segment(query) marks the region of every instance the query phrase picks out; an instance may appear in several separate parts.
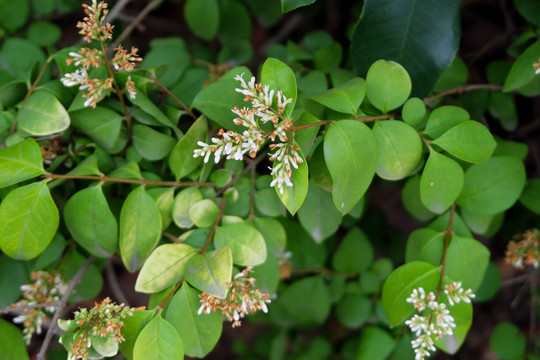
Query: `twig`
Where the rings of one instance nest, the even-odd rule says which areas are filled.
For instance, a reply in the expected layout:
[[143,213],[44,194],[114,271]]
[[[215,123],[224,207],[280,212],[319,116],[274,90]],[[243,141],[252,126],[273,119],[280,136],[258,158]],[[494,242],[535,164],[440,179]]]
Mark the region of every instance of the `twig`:
[[111,290],[113,294],[117,301],[126,305],[129,306],[129,302],[121,290],[120,285],[116,277],[114,269],[112,263],[112,258],[110,258],[106,265],[106,273],[107,279],[111,287]]
[[188,107],[179,99],[166,87],[155,77],[150,77],[150,80],[169,96],[184,109],[184,111],[194,119],[196,120],[197,116],[193,113],[191,109]]
[[472,84],[470,85],[458,86],[458,87],[450,89],[437,94],[430,97],[426,97],[423,101],[426,105],[437,99],[449,95],[456,94],[461,94],[467,92],[478,90],[484,90],[497,91],[502,89],[503,87],[502,85],[490,84]]
[[113,44],[113,48],[117,47],[124,39],[128,37],[133,30],[150,12],[160,4],[164,0],[156,0],[149,2],[146,6],[133,20],[124,30],[119,36]]
[[255,159],[251,160],[247,166],[237,175],[225,186],[217,191],[213,198],[217,197],[223,193],[232,186],[249,171],[257,166],[259,162],[266,158],[266,154],[265,152],[261,152]]
[[59,320],[65,308],[69,298],[71,294],[82,277],[91,264],[96,260],[95,256],[90,256],[80,268],[72,279],[58,304],[58,307],[50,323],[50,326],[47,332],[42,344],[39,352],[36,358],[38,360],[45,360],[45,356],[46,352],[56,328],[58,320]]
[[51,173],[43,175],[44,178],[53,179],[72,179],[89,180],[93,180],[103,182],[114,182],[147,185],[167,186],[172,187],[186,187],[190,186],[199,187],[211,187],[216,186],[212,183],[185,182],[167,181],[157,181],[142,179],[134,179],[118,178],[106,176],[78,175],[70,175],[56,174]]
[[184,280],[183,279],[179,281],[174,288],[167,296],[157,307],[159,309],[163,309],[164,307],[170,299],[173,296],[183,283]]
[[106,22],[110,22],[111,23],[117,18],[121,15],[121,12],[123,9],[131,0],[118,0],[115,4],[114,6],[108,14],[105,20]]
[[17,306],[16,303],[3,309],[0,309],[0,314],[6,314],[6,313],[22,311],[28,309],[44,308],[53,306],[55,307],[59,305],[59,303],[57,302],[48,302],[44,303],[30,304]]
[[177,237],[172,234],[165,232],[161,235],[164,237],[170,240],[171,242],[176,243],[181,243],[181,241],[179,241]]

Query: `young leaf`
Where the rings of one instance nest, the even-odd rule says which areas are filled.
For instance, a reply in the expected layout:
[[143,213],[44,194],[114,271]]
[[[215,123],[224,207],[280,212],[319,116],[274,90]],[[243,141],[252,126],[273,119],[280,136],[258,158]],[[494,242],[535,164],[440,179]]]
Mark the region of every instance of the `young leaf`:
[[422,156],[422,142],[417,132],[409,125],[404,122],[392,120],[376,122],[373,128],[373,133],[377,141],[379,152],[379,156],[377,173],[381,178],[391,180],[398,180],[403,178],[410,174],[417,166]]
[[150,127],[145,125],[138,124],[133,126],[132,140],[135,148],[143,158],[152,161],[160,160],[166,157],[174,146],[176,142],[174,138],[155,130]]
[[133,360],[145,360],[149,359],[170,360],[180,360],[184,358],[184,354],[183,343],[175,328],[159,314],[144,327],[139,335],[135,343],[133,351]]
[[488,160],[491,156],[496,146],[495,140],[487,128],[481,124],[475,121],[469,120],[457,125],[449,130],[432,142],[451,154],[458,158],[469,162],[478,163]]
[[266,245],[263,236],[253,227],[244,223],[237,223],[218,227],[215,232],[214,241],[216,248],[221,248],[227,246],[231,249],[232,256],[234,264],[243,266],[254,265],[259,265],[265,262],[267,255]]
[[196,254],[189,260],[184,273],[184,277],[191,285],[216,297],[223,298],[227,295],[228,290],[227,283],[231,281],[232,273],[232,255],[231,250],[227,245],[222,248],[202,254]]
[[295,106],[297,95],[296,79],[292,70],[284,63],[278,59],[268,58],[263,65],[261,72],[261,82],[263,85],[267,85],[272,89],[276,91],[282,91],[283,95],[293,100],[292,102],[286,106],[283,116],[286,118],[290,117]]
[[90,253],[99,257],[110,257],[116,250],[118,238],[117,222],[109,207],[101,186],[97,185],[81,190],[73,195],[66,203],[63,210],[64,220],[69,231],[78,244]]
[[427,110],[425,105],[421,99],[414,97],[416,98],[411,98],[406,101],[403,107],[402,112],[402,116],[404,121],[412,126],[416,126],[422,123],[425,118]]
[[388,278],[383,286],[382,297],[382,302],[384,310],[389,320],[391,328],[405,321],[415,311],[414,306],[405,300],[410,297],[413,290],[421,286],[427,293],[436,289],[440,276],[440,268],[429,263],[416,261],[405,264],[396,269]]
[[205,199],[195,203],[190,207],[189,212],[189,216],[195,225],[200,228],[204,228],[211,227],[214,223],[219,215],[219,209],[215,202],[209,199]]
[[442,106],[432,111],[428,119],[424,133],[434,139],[439,137],[453,127],[470,119],[470,115],[465,109],[455,106]]
[[190,258],[196,253],[196,249],[186,244],[165,244],[156,248],[148,258],[142,267],[137,278],[135,286],[136,291],[147,293],[152,293],[160,291],[177,282],[183,278],[186,265]]
[[385,113],[402,105],[409,97],[411,90],[411,80],[406,70],[399,64],[392,61],[378,60],[370,66],[366,76],[367,96],[370,102],[378,109]]
[[182,190],[178,193],[174,199],[172,210],[172,215],[174,223],[179,227],[183,229],[189,228],[193,226],[193,222],[190,217],[189,213],[192,206],[199,201],[203,200],[203,197],[199,189],[195,187],[189,187]]
[[208,129],[207,121],[205,116],[200,116],[191,126],[186,133],[174,147],[170,153],[169,162],[170,167],[177,180],[181,179],[183,176],[187,175],[196,169],[200,164],[202,159],[200,157],[196,158],[193,157],[193,151],[198,147],[197,142],[206,140]]
[[364,99],[366,92],[366,83],[364,79],[355,77],[345,83],[320,94],[308,98],[303,101],[304,106],[308,109],[311,102],[315,102],[336,111],[347,114],[356,115],[359,107]]
[[459,164],[448,157],[430,149],[430,154],[422,175],[420,185],[420,190],[421,200],[428,209],[436,213],[441,214],[447,210],[456,199],[460,193],[463,187],[464,177],[463,170]]
[[13,145],[2,149],[0,149],[0,188],[8,186],[16,183],[25,180],[44,174],[42,155],[39,147],[35,140],[30,138]]
[[56,233],[59,223],[59,213],[47,186],[46,181],[42,181],[26,185],[12,190],[3,200],[0,205],[0,247],[4,253],[13,258],[23,260],[28,260],[35,257],[45,250]]
[[483,244],[476,240],[469,238],[454,236],[451,241],[447,249],[446,268],[445,268],[447,276],[457,281],[461,281],[464,289],[472,289],[474,293],[481,284],[483,278],[489,262],[490,252]]
[[119,242],[120,254],[127,269],[132,272],[139,269],[150,254],[157,244],[161,235],[161,219],[159,211],[152,197],[146,193],[144,187],[140,186],[133,190],[128,196],[124,202],[120,217],[120,229]]
[[204,313],[199,315],[198,311],[200,304],[199,292],[185,282],[180,289],[172,298],[166,316],[166,320],[170,322],[175,328],[183,341],[185,354],[191,357],[204,357],[212,350],[221,336],[222,328],[221,312],[215,311],[208,314]]
[[495,214],[504,211],[513,206],[519,197],[524,187],[526,179],[525,169],[522,161],[514,157],[502,156],[500,157],[494,157],[482,163],[475,164],[468,168],[465,174],[465,182],[461,193],[457,201],[460,206],[477,213],[486,214]]
[[18,128],[34,136],[45,136],[64,131],[70,126],[70,118],[66,110],[57,98],[48,91],[35,91],[28,99],[21,108],[18,115]]
[[298,218],[303,227],[308,231],[316,242],[320,243],[327,238],[336,232],[342,220],[342,214],[334,207],[331,193],[324,190],[319,187],[311,180],[307,195],[303,206],[298,212]]
[[378,161],[378,149],[375,137],[370,129],[363,123],[351,120],[345,120],[330,124],[324,140],[324,153],[327,166],[333,180],[333,188],[332,193],[335,206],[343,214],[348,213],[362,197],[369,186],[375,173]]
[[[276,192],[281,201],[289,211],[293,215],[299,210],[303,203],[307,194],[309,182],[308,179],[308,166],[304,156],[300,150],[296,150],[302,159],[302,163],[298,164],[298,169],[292,169],[291,181],[294,186],[288,186],[283,183],[282,194],[276,185],[275,187]],[[276,159],[273,166],[275,166],[279,163]],[[274,173],[274,180],[276,175]]]

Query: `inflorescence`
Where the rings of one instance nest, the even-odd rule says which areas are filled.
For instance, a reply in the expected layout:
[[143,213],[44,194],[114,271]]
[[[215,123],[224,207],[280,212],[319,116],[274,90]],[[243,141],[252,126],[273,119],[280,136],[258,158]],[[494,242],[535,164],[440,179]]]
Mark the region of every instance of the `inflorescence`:
[[[61,81],[66,87],[79,86],[79,90],[84,91],[83,95],[86,99],[84,106],[90,106],[95,108],[97,103],[104,97],[104,93],[109,93],[112,88],[114,80],[112,76],[105,79],[95,78],[89,78],[88,73],[91,67],[98,68],[103,64],[109,65],[105,52],[101,50],[83,47],[77,52],[69,52],[71,58],[65,59],[68,65],[73,64],[79,68],[74,72],[65,74]],[[112,31],[114,27],[108,23],[104,24],[104,21],[108,13],[107,7],[107,3],[103,2],[97,3],[97,0],[92,0],[92,5],[83,4],[84,10],[87,15],[82,22],[78,22],[77,27],[81,29],[79,33],[83,35],[83,39],[90,43],[95,40],[103,44],[103,42],[112,39]],[[129,52],[121,46],[115,49],[115,54],[111,62],[111,66],[117,71],[122,70],[128,72],[133,70],[136,62],[142,61],[142,58],[137,55],[138,49],[133,46]],[[127,92],[132,99],[136,96],[136,86],[128,75],[123,92]]]
[[228,321],[232,323],[232,327],[236,327],[241,325],[240,319],[261,309],[266,314],[268,310],[266,304],[271,302],[267,293],[263,293],[258,289],[253,289],[256,279],[248,277],[249,272],[253,271],[251,266],[250,266],[234,276],[232,280],[227,284],[229,288],[228,296],[223,299],[217,298],[204,292],[200,296],[201,305],[198,311],[199,315],[203,313],[209,314],[210,312],[220,310],[226,316]]
[[[293,186],[291,179],[293,168],[297,169],[299,164],[303,162],[298,146],[293,144],[287,133],[293,126],[292,121],[283,115],[286,107],[293,100],[287,97],[280,91],[271,90],[269,86],[256,83],[253,76],[247,84],[241,74],[234,78],[241,83],[241,88],[234,89],[245,96],[244,102],[251,101],[251,108],[246,107],[242,108],[234,107],[231,111],[238,116],[233,121],[235,125],[243,126],[247,129],[240,133],[229,130],[220,129],[216,137],[211,138],[211,145],[199,140],[198,144],[201,148],[194,150],[194,157],[203,156],[205,164],[213,153],[215,163],[219,162],[222,155],[227,159],[242,160],[246,153],[254,159],[262,146],[269,138],[273,142],[269,147],[274,152],[269,154],[271,160],[275,164],[270,169],[274,179],[270,185],[271,187],[275,186],[283,195],[283,185]],[[265,131],[260,126],[269,123],[274,126],[274,131]],[[274,98],[278,109],[273,108]]]
[[522,269],[524,264],[533,266],[538,269],[540,262],[539,241],[538,239],[540,232],[536,229],[532,231],[530,230],[523,234],[518,234],[513,238],[517,241],[510,241],[507,247],[505,257],[505,261],[513,265],[517,268]]
[[123,319],[129,316],[132,316],[134,311],[146,309],[145,307],[135,308],[128,307],[123,304],[118,305],[113,302],[107,297],[100,303],[96,303],[92,309],[88,310],[84,308],[74,312],[74,319],[67,322],[70,327],[75,324],[77,337],[75,343],[70,343],[68,360],[81,359],[86,359],[88,356],[88,350],[91,346],[91,337],[105,337],[112,336],[116,342],[121,342],[125,340],[121,333],[121,329],[124,325]]
[[[426,294],[423,288],[422,287],[414,289],[411,295],[407,300],[408,303],[412,303],[418,312],[423,313],[426,309],[429,313],[421,315],[416,314],[404,323],[409,326],[410,330],[415,333],[417,338],[411,342],[416,355],[415,360],[422,360],[426,357],[431,356],[430,351],[434,352],[436,350],[433,338],[437,339],[443,336],[454,334],[452,329],[456,327],[454,319],[447,308],[445,303],[439,303],[436,295],[432,292]],[[475,297],[471,289],[465,290],[461,287],[461,283],[454,282],[445,286],[444,293],[448,300],[449,305],[451,306],[462,301],[470,303],[471,299]]]
[[61,279],[60,275],[56,273],[54,274],[44,271],[31,272],[32,283],[20,286],[23,293],[23,298],[11,307],[21,309],[22,314],[14,318],[12,322],[23,324],[24,328],[23,332],[25,341],[28,345],[34,333],[41,334],[41,326],[45,323],[49,321],[49,315],[55,312],[57,308],[56,305],[65,291],[67,286]]

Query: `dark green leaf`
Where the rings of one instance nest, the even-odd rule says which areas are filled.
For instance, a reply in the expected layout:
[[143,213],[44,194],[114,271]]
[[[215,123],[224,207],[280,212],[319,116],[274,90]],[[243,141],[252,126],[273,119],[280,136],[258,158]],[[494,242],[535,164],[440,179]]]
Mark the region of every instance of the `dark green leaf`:
[[3,319],[0,319],[0,332],[2,335],[0,338],[0,358],[8,360],[28,360],[29,358],[23,338],[22,333],[16,326]]
[[527,341],[524,335],[516,325],[508,322],[501,322],[496,327],[492,333],[490,339],[490,346],[494,353],[501,358],[507,360],[517,360],[522,358],[526,351]]
[[336,316],[340,323],[347,328],[358,328],[367,321],[372,312],[372,305],[369,299],[364,295],[356,293],[350,293],[344,295],[338,302],[336,305]]
[[510,70],[503,87],[503,92],[508,92],[516,90],[519,90],[534,81],[537,76],[533,67],[532,64],[538,61],[538,55],[540,52],[540,41],[537,41],[526,49],[517,59]]
[[349,232],[343,239],[332,259],[332,264],[333,268],[340,272],[353,273],[358,273],[366,270],[373,261],[374,251],[372,246],[369,240],[364,233],[360,229],[355,227],[349,231]]
[[301,323],[313,323],[320,324],[324,323],[330,312],[331,307],[329,289],[320,276],[304,278],[295,282],[284,290],[279,300],[292,318]]
[[215,37],[219,28],[219,8],[217,0],[188,0],[185,5],[184,12],[184,16],[187,24],[194,33],[205,40],[209,40]]
[[169,153],[176,143],[175,139],[172,137],[155,130],[145,125],[138,124],[132,127],[132,138],[133,144],[135,148],[143,158],[153,161],[165,158]]
[[385,360],[394,347],[395,339],[385,331],[378,327],[373,326],[369,326],[362,329],[359,342],[360,343],[356,360]]
[[456,281],[460,281],[465,289],[471,289],[475,292],[481,283],[489,262],[490,252],[483,244],[476,240],[462,237],[454,236],[449,245],[447,251],[446,266],[445,268],[447,276]]
[[[302,163],[298,164],[298,169],[292,169],[292,175],[290,180],[293,186],[289,186],[285,184],[282,185],[282,189],[278,189],[277,185],[274,187],[279,198],[292,215],[293,215],[299,210],[303,203],[307,194],[309,185],[308,174],[308,166],[304,156],[300,150],[296,150],[302,159]],[[279,160],[275,160],[274,166],[277,166]],[[276,174],[274,174],[274,179],[276,179]]]
[[83,131],[101,146],[108,150],[113,149],[120,135],[122,121],[122,117],[120,114],[102,106],[97,106],[93,109],[87,108],[75,111],[69,113],[71,120],[73,126]]
[[4,27],[10,32],[14,32],[25,24],[29,16],[30,8],[28,0],[11,1],[9,0],[0,0],[0,24]]
[[282,12],[285,13],[289,12],[299,7],[306,6],[314,3],[317,0],[281,0],[281,2]]

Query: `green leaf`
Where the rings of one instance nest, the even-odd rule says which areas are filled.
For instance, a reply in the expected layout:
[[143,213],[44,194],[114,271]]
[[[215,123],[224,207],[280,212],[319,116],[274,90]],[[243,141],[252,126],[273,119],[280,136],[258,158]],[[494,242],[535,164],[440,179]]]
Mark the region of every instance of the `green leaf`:
[[422,142],[416,131],[409,125],[400,121],[389,120],[385,121],[376,122],[373,128],[373,133],[377,141],[379,152],[379,156],[377,173],[380,177],[389,180],[398,180],[403,178],[410,174],[416,167],[420,161],[422,156]]
[[428,262],[434,265],[440,265],[444,248],[444,241],[445,233],[428,228],[421,228],[412,232],[408,237],[405,256],[405,262],[420,261]]
[[199,292],[191,287],[185,282],[180,289],[172,298],[165,318],[174,326],[184,343],[184,348],[185,354],[191,357],[197,357],[201,358],[207,355],[214,347],[220,338],[222,330],[222,322],[221,315],[219,311],[210,312],[209,314],[203,313],[199,315],[198,311],[200,304]]
[[0,188],[4,187],[44,174],[43,163],[41,151],[39,146],[34,139],[29,138],[14,145],[1,149],[0,150]]
[[441,106],[432,111],[428,119],[424,133],[434,139],[439,137],[453,127],[470,119],[469,113],[465,109],[455,106]]
[[329,290],[322,277],[318,276],[308,277],[296,281],[284,290],[278,301],[287,311],[290,317],[302,324],[310,323],[323,324],[330,312],[331,307]]
[[314,3],[317,0],[281,0],[281,4],[282,12],[285,13],[289,12],[299,7],[306,6]]
[[411,296],[412,290],[421,287],[428,293],[436,289],[440,276],[440,268],[429,263],[425,262],[411,262],[397,268],[388,278],[383,287],[382,296],[382,301],[384,310],[390,322],[391,327],[398,325],[410,317],[411,314],[415,311],[414,306],[405,300]]
[[217,227],[214,237],[215,248],[230,247],[234,264],[244,266],[261,264],[265,262],[267,255],[266,245],[264,239],[257,229],[245,223],[238,223]]
[[137,278],[135,286],[135,290],[139,292],[152,293],[160,291],[180,281],[183,277],[186,265],[190,258],[196,253],[196,249],[186,244],[165,244],[156,248],[148,258],[142,267]]
[[[451,64],[457,50],[460,37],[460,0],[453,0],[441,2],[434,0],[408,0],[397,3],[392,0],[365,0],[361,18],[353,30],[351,38],[351,51],[353,62],[359,75],[365,74],[372,63],[380,59],[392,60],[402,65],[411,76],[414,96],[423,97],[431,90],[442,72]],[[384,39],[384,47],[380,39]]]
[[0,358],[8,360],[8,359],[19,360],[28,360],[29,358],[23,338],[22,333],[17,327],[4,319],[0,319],[0,332],[2,335],[0,338]]
[[114,336],[107,336],[103,337],[97,334],[96,335],[90,334],[90,340],[93,351],[94,350],[100,355],[107,357],[111,357],[116,355],[118,353],[118,349],[119,345]]
[[0,58],[2,58],[2,63],[0,67],[7,70],[14,78],[19,79],[27,77],[37,63],[37,67],[40,68],[46,63],[46,57],[45,55],[38,45],[26,39],[17,37],[9,37],[4,40],[0,53]]
[[177,83],[184,73],[185,69],[189,66],[191,60],[187,48],[185,41],[181,38],[172,36],[167,38],[154,39],[150,43],[151,50],[145,55],[141,65],[142,68],[158,67],[164,65],[167,67],[165,71],[158,73],[157,77],[162,84],[169,89]]
[[454,236],[451,241],[447,250],[446,265],[445,270],[447,276],[456,281],[461,281],[464,289],[470,288],[475,292],[481,284],[483,278],[489,262],[490,252],[483,244],[476,240],[462,237]]
[[447,210],[457,198],[463,187],[464,179],[463,170],[457,162],[442,154],[430,149],[430,154],[422,175],[420,185],[420,193],[423,204],[430,210],[436,213],[441,214]]
[[120,216],[120,223],[119,242],[120,254],[127,269],[132,272],[140,269],[146,259],[150,254],[157,244],[161,236],[161,219],[159,211],[152,197],[146,193],[144,187],[140,186],[130,192],[123,205]]
[[222,127],[230,130],[243,132],[245,128],[242,126],[234,125],[233,120],[235,116],[232,112],[231,109],[244,103],[244,95],[234,90],[240,87],[240,83],[234,79],[237,75],[243,75],[245,80],[249,81],[252,72],[246,67],[237,67],[232,69],[222,76],[215,82],[204,88],[197,94],[193,100],[192,106],[196,108],[208,118],[218,123]]
[[525,336],[516,325],[508,322],[500,322],[495,328],[490,337],[490,346],[494,353],[501,358],[507,360],[515,360],[522,359],[526,351],[527,341]]
[[343,239],[332,258],[332,265],[334,269],[340,272],[351,273],[359,273],[367,269],[372,262],[374,257],[374,250],[369,240],[362,230],[355,228],[351,229]]
[[535,24],[536,26],[540,26],[540,5],[537,1],[533,0],[514,0],[514,5],[520,14],[522,16],[529,22]]
[[411,91],[411,80],[406,70],[399,64],[393,61],[378,60],[370,66],[366,76],[367,96],[372,105],[384,113],[386,113],[400,106],[405,103],[409,96]]
[[195,203],[190,207],[189,212],[189,217],[197,227],[202,228],[206,228],[212,226],[216,220],[219,214],[219,209],[215,202],[209,199],[205,199]]
[[99,257],[109,257],[113,255],[116,250],[118,238],[117,222],[109,207],[101,186],[97,185],[81,190],[74,194],[66,203],[63,210],[64,220],[69,231],[77,243],[90,253]]
[[425,118],[427,112],[426,107],[424,103],[421,99],[417,98],[409,98],[405,103],[402,110],[402,116],[404,121],[412,126],[416,126],[420,124]]
[[293,221],[286,221],[282,220],[282,224],[284,225],[288,239],[294,239],[294,241],[287,241],[287,250],[291,252],[294,258],[295,265],[299,268],[323,268],[323,264],[325,264],[327,254],[326,247],[322,244],[315,243],[310,235],[305,231],[301,225]]
[[[453,334],[444,336],[438,339],[434,340],[436,346],[446,352],[453,355],[458,351],[465,339],[472,322],[472,304],[463,302],[461,302],[451,307],[450,312],[455,321],[456,326],[453,330]],[[445,278],[447,282],[449,282],[447,278]]]
[[195,187],[189,187],[182,190],[178,193],[174,199],[172,210],[172,215],[174,223],[179,227],[184,229],[189,228],[193,226],[193,222],[189,215],[191,207],[196,203],[204,199],[199,189]]
[[167,156],[176,143],[175,139],[172,137],[155,130],[145,125],[138,124],[133,126],[132,140],[135,148],[143,158],[152,161],[161,160]]
[[45,181],[25,185],[15,189],[8,194],[0,204],[0,246],[3,252],[9,256],[16,259],[27,260],[32,259],[44,251],[51,241],[57,230],[59,223],[59,214]]
[[337,318],[341,324],[348,328],[355,329],[353,328],[358,328],[368,320],[372,312],[372,305],[369,299],[365,295],[357,293],[347,293],[338,302],[335,309]]
[[11,305],[21,299],[22,292],[21,290],[21,286],[28,282],[29,276],[26,262],[16,260],[11,258],[5,254],[0,254],[0,290],[3,294],[0,300],[0,307],[5,308]]
[[327,166],[333,180],[333,187],[332,191],[334,203],[338,210],[343,214],[348,213],[362,197],[370,184],[377,168],[378,158],[378,151],[377,142],[371,130],[363,123],[351,120],[345,120],[330,124],[324,140],[324,153]]
[[195,254],[189,261],[186,267],[184,277],[191,285],[214,296],[221,298],[225,298],[229,289],[227,283],[231,281],[232,273],[232,253],[230,247],[226,246],[219,249],[201,254]]
[[[300,149],[296,151],[302,159],[302,163],[298,164],[298,169],[292,168],[292,175],[290,180],[294,186],[288,186],[284,183],[281,189],[278,189],[277,185],[274,187],[279,198],[293,216],[301,207],[307,195],[309,183],[308,176],[308,166],[305,158]],[[280,163],[276,160],[274,163],[274,167]],[[274,179],[276,179],[276,174],[274,174]]]
[[184,9],[184,16],[187,24],[192,31],[198,36],[206,40],[210,40],[215,37],[219,28],[219,8],[217,0],[187,0]]
[[253,225],[261,234],[263,236],[266,246],[267,252],[274,255],[274,256],[279,257],[283,254],[287,240],[287,235],[284,228],[278,220],[273,218],[265,218],[255,217]]
[[53,46],[57,41],[61,39],[62,33],[60,27],[54,23],[42,21],[35,21],[28,27],[27,32],[27,37],[34,42],[39,45],[45,47]]
[[519,199],[520,202],[528,209],[536,214],[540,214],[540,179],[529,179]]
[[317,186],[312,180],[309,185],[308,193],[304,202],[304,206],[298,211],[298,218],[303,227],[307,230],[316,242],[320,243],[327,238],[336,232],[342,220],[342,215],[334,206],[331,194]]
[[133,351],[133,360],[145,360],[149,359],[170,360],[184,359],[184,352],[183,343],[175,328],[159,314],[146,325],[139,335],[135,343]]
[[30,8],[28,0],[11,1],[9,0],[0,0],[0,23],[10,32],[14,32],[25,24],[28,19],[30,11]]
[[385,360],[394,347],[395,339],[385,331],[378,327],[374,326],[369,326],[362,329],[359,341],[359,347],[356,360]]
[[303,101],[304,106],[308,109],[312,101],[331,109],[342,113],[356,115],[359,107],[364,99],[366,92],[366,81],[361,78],[355,77],[345,83],[320,94],[308,98]]
[[122,328],[122,334],[125,340],[119,344],[119,348],[123,355],[129,360],[133,359],[133,353],[134,347],[136,340],[140,333],[148,323],[152,320],[154,313],[153,311],[145,310],[138,310],[133,312],[133,315],[123,319],[124,325]]
[[70,118],[66,110],[56,97],[47,91],[35,91],[28,99],[21,108],[18,114],[18,128],[34,136],[45,136],[64,131],[70,126]]
[[196,169],[201,163],[202,158],[193,158],[193,151],[199,147],[197,143],[200,141],[204,142],[206,140],[208,129],[207,121],[205,116],[200,116],[190,127],[186,133],[174,147],[171,152],[169,159],[169,165],[177,180],[187,175]]
[[421,177],[417,175],[409,178],[406,182],[402,189],[402,202],[404,206],[408,213],[418,220],[422,222],[427,221],[433,218],[435,214],[432,212],[422,203],[420,195],[420,187]]
[[261,82],[263,85],[267,85],[272,89],[276,91],[282,91],[282,94],[287,98],[293,99],[290,104],[286,105],[285,110],[282,115],[286,118],[290,117],[295,106],[297,95],[297,88],[295,75],[290,67],[278,59],[272,58],[268,58],[263,64],[261,72]]
[[521,194],[525,184],[526,178],[525,168],[522,161],[513,157],[502,156],[500,157],[494,157],[482,163],[472,165],[465,173],[465,180],[462,192],[456,202],[463,208],[482,214],[495,214],[506,210],[513,206]]
[[509,92],[523,88],[535,80],[537,76],[533,67],[532,64],[538,61],[538,55],[540,52],[540,40],[531,45],[520,55],[512,66],[504,84],[503,92]]
[[446,151],[458,158],[469,162],[478,163],[483,162],[490,158],[496,146],[495,140],[487,128],[481,124],[475,121],[465,121],[447,131],[437,139],[432,141],[432,143],[438,145]]
[[88,108],[75,111],[69,113],[71,120],[73,126],[81,130],[93,139],[99,145],[108,150],[113,149],[120,135],[122,121],[122,116],[118,113],[102,106],[95,106],[97,107],[92,109]]
[[163,187],[161,188],[153,188],[148,190],[148,194],[153,198],[160,212],[161,218],[162,228],[162,232],[171,224],[172,220],[172,210],[174,199],[174,188],[172,187],[169,188]]
[[465,222],[472,232],[479,235],[489,238],[498,231],[504,220],[504,213],[493,214],[489,215],[476,213],[466,209],[461,209],[461,214]]
[[183,134],[177,127],[175,123],[171,120],[163,113],[159,107],[155,105],[153,101],[151,100],[140,91],[138,91],[135,98],[128,97],[133,104],[137,106],[142,110],[152,116],[156,120],[163,125],[169,127],[174,131],[177,138],[181,138]]

